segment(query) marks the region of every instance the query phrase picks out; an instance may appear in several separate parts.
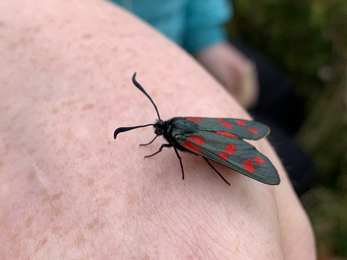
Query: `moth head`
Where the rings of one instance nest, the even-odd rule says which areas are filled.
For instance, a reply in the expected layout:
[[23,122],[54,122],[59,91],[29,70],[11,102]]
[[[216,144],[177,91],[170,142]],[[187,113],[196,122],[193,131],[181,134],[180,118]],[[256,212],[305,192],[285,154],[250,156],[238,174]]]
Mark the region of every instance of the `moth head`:
[[156,135],[162,135],[166,133],[164,132],[166,132],[168,128],[168,124],[167,121],[164,121],[160,119],[154,124],[155,132]]

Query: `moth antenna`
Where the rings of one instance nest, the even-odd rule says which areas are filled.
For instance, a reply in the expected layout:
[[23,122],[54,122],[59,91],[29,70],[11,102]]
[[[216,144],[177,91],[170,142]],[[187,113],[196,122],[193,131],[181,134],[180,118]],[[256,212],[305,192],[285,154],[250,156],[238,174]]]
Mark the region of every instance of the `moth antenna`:
[[114,133],[114,139],[116,139],[117,135],[120,133],[124,132],[138,128],[140,128],[150,126],[155,124],[146,124],[148,125],[143,125],[131,127],[121,127],[116,129]]
[[132,78],[133,83],[140,91],[146,95],[153,105],[155,109],[158,116],[158,119],[161,120],[158,110],[155,104],[151,98],[144,89],[136,80],[136,72],[135,72]]

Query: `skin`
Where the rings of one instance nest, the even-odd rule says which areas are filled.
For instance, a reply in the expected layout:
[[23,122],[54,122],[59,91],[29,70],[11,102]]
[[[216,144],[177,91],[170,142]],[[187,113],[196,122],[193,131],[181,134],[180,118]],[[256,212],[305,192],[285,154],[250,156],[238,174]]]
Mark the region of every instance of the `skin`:
[[232,94],[243,107],[249,109],[256,105],[259,95],[259,89],[255,65],[245,56],[238,50],[228,42],[220,42],[193,55],[231,94]]
[[193,58],[142,22],[109,3],[96,0],[42,1],[13,0],[0,3],[0,155],[0,259],[265,259],[315,259],[314,239],[309,221],[289,182],[281,163],[265,138],[253,144],[270,159],[278,170],[282,181],[278,187],[265,185],[217,164],[213,164],[232,185],[228,186],[200,157],[181,153],[186,174],[185,181],[181,180],[180,166],[173,149],[167,149],[153,158],[143,160],[143,156],[156,152],[163,140],[158,138],[152,146],[138,147],[138,143],[146,143],[153,138],[153,129],[149,127],[120,134],[117,140],[113,140],[113,131],[120,126],[129,126],[154,122],[156,114],[148,99],[131,84],[131,76],[136,71],[138,80],[155,101],[163,119],[179,116],[231,117],[249,119],[248,115],[228,92],[219,85]]

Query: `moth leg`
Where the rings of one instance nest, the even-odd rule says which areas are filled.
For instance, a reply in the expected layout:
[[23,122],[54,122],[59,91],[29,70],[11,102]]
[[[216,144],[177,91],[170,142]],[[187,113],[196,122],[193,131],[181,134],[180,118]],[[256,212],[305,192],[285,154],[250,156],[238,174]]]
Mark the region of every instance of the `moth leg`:
[[216,170],[208,160],[204,157],[203,158],[207,163],[220,177],[230,186],[230,183]]
[[146,144],[141,144],[138,146],[146,146],[154,142],[154,140],[159,136],[157,135],[156,135],[153,140]]
[[164,147],[168,147],[168,148],[173,146],[170,144],[162,144],[158,151],[153,154],[145,156],[144,158],[152,157],[153,156],[161,152]]
[[182,173],[182,180],[184,180],[184,171],[182,161],[180,156],[176,148],[174,147],[175,152],[180,162]]

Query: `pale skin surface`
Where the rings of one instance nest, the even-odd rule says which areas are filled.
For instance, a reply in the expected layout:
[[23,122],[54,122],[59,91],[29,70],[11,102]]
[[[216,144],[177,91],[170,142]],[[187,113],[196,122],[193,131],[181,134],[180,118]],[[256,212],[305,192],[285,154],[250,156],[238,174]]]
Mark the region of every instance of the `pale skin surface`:
[[152,146],[138,148],[138,144],[150,141],[153,137],[153,128],[140,129],[121,134],[116,141],[112,139],[115,127],[152,123],[157,116],[147,98],[131,84],[131,76],[136,71],[138,80],[156,102],[163,119],[187,115],[192,116],[250,118],[231,96],[189,56],[146,25],[110,4],[96,0],[40,1],[13,0],[0,2],[0,209],[0,259],[296,259],[315,259],[314,239],[310,223],[291,187],[281,164],[266,139],[256,142],[255,146],[270,158],[278,170],[282,181],[277,187],[262,184],[222,166],[214,164],[229,182],[229,186],[198,157],[188,154],[182,154],[186,175],[183,182],[178,161],[173,150],[169,148],[149,160],[142,157],[155,152],[163,141],[160,137]]

